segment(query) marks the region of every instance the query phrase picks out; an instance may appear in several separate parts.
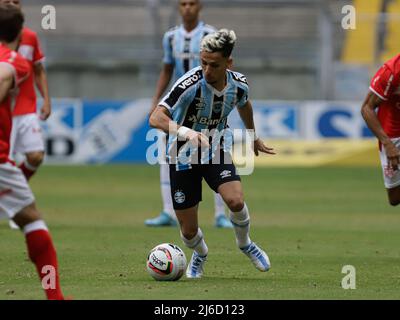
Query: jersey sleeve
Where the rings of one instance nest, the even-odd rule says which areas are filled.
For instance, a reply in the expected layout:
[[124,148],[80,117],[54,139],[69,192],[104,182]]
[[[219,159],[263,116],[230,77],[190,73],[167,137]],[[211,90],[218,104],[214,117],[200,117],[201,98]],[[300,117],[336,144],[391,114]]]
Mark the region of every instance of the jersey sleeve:
[[33,59],[33,63],[35,64],[44,62],[45,58],[43,51],[42,51],[39,39],[36,33],[33,36],[33,44],[34,48]]
[[249,90],[248,85],[242,84],[239,87],[238,85],[237,94],[237,107],[240,108],[244,107],[248,101],[249,99]]
[[172,35],[168,33],[166,33],[163,38],[163,63],[166,64],[174,64],[173,54],[172,45]]
[[243,107],[248,102],[249,98],[249,86],[246,77],[242,74],[237,72],[231,71],[230,72],[233,81],[237,87],[236,100],[236,106],[239,108]]
[[172,88],[159,104],[163,106],[168,109],[171,115],[172,115],[175,110],[182,108],[186,108],[187,104],[193,100],[197,90],[200,84],[199,82],[202,78],[202,74],[201,67],[197,67],[184,75],[175,82]]
[[387,65],[383,65],[378,71],[372,79],[370,85],[369,89],[380,98],[385,101],[389,99],[393,93],[395,88],[396,88],[395,83],[395,76],[391,69]]
[[192,93],[193,87],[192,87],[185,89],[180,88],[178,85],[175,85],[161,101],[161,102],[158,104],[163,106],[169,111],[171,115],[176,111],[181,108],[185,108],[190,99],[191,96],[193,96]]

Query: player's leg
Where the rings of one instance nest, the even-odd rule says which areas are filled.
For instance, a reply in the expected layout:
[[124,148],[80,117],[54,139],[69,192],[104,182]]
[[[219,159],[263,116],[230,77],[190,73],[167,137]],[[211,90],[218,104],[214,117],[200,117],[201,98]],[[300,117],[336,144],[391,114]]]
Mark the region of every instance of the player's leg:
[[225,214],[225,204],[220,194],[214,192],[215,216],[215,227],[220,228],[233,228],[233,226],[231,222],[227,217]]
[[393,188],[387,189],[388,198],[390,205],[395,206],[399,205],[400,203],[400,186],[398,186]]
[[250,216],[248,207],[244,201],[241,183],[240,181],[232,181],[219,185],[218,191],[225,201],[231,212],[230,215],[234,228],[236,238],[236,242],[241,251],[249,257],[257,269],[261,271],[268,271],[270,268],[270,263],[268,255],[256,244],[250,239]]
[[160,134],[162,141],[160,145],[159,155],[160,159],[160,181],[161,193],[163,205],[163,209],[161,213],[157,217],[145,220],[145,225],[150,226],[176,226],[177,224],[175,212],[173,208],[171,196],[171,192],[169,172],[169,166],[166,162],[165,150],[166,140],[166,134],[162,132]]
[[204,177],[211,188],[219,193],[230,210],[230,216],[234,229],[237,244],[241,251],[249,257],[257,269],[261,271],[267,271],[270,267],[270,262],[267,254],[250,239],[250,216],[248,208],[244,200],[243,192],[240,178],[236,173],[236,167],[231,163],[226,164],[213,164],[203,167],[205,168]]
[[58,268],[56,252],[50,235],[45,223],[41,218],[39,213],[35,206],[34,197],[25,178],[22,174],[20,170],[10,164],[0,165],[0,190],[2,191],[0,205],[0,214],[5,214],[17,224],[25,234],[26,242],[30,259],[35,265],[48,299],[64,299],[59,284]]
[[34,152],[29,152],[25,154],[26,158],[25,158],[24,162],[21,163],[19,167],[22,171],[28,182],[31,178],[37,171],[39,167],[42,163],[44,158],[44,151],[32,151]]
[[199,278],[203,275],[204,269],[204,264],[207,260],[208,248],[204,240],[203,234],[198,225],[198,204],[202,199],[202,192],[201,187],[202,179],[197,166],[189,170],[177,171],[175,165],[170,165],[171,192],[175,211],[180,227],[180,231],[182,240],[186,246],[194,251],[187,268],[186,275],[189,278]]
[[198,226],[198,205],[191,208],[180,210],[176,210],[176,214],[180,225],[181,231],[181,238],[186,246],[194,251],[191,258],[186,271],[186,276],[189,278],[199,278],[203,275],[204,269],[204,264],[207,260],[208,248],[205,242],[204,237],[202,231]]
[[44,141],[41,128],[37,114],[26,114],[28,115],[16,116],[13,119],[13,125],[16,129],[16,133],[11,142],[11,158],[17,153],[21,153],[25,155],[25,159],[19,166],[27,180],[29,181],[34,174],[35,174],[42,163],[45,155]]
[[45,223],[41,218],[34,202],[28,206],[24,208],[14,216],[13,220],[23,231],[25,235],[29,258],[35,265],[42,284],[42,287],[45,291],[48,300],[63,300],[64,298],[61,289],[59,278],[57,255],[51,236]]
[[175,212],[173,208],[171,195],[171,191],[169,173],[169,164],[160,164],[160,176],[161,192],[163,204],[163,210],[160,215],[154,218],[145,220],[145,224],[148,226],[175,226],[177,225]]
[[[384,180],[384,184],[386,188],[389,202],[391,206],[396,206],[400,204],[400,170],[394,170],[388,166],[388,161],[385,150],[382,146],[380,153],[380,157],[382,169]],[[396,146],[396,147],[400,148],[400,139],[396,138],[391,140]]]

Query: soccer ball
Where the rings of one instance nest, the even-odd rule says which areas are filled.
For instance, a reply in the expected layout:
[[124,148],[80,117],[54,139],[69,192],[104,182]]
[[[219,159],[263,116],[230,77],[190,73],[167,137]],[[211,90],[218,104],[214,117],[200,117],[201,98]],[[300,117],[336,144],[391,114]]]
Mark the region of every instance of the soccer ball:
[[186,268],[186,257],[183,251],[177,246],[173,244],[167,243],[163,243],[153,248],[148,255],[146,264],[148,273],[156,280],[161,281],[174,281],[179,280],[182,276]]

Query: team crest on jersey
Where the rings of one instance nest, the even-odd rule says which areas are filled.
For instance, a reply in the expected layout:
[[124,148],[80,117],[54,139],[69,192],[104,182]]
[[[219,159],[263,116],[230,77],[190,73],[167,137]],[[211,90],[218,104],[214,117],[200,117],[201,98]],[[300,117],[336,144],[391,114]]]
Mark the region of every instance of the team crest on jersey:
[[222,101],[217,101],[213,103],[213,112],[216,113],[220,113],[222,111],[223,103]]

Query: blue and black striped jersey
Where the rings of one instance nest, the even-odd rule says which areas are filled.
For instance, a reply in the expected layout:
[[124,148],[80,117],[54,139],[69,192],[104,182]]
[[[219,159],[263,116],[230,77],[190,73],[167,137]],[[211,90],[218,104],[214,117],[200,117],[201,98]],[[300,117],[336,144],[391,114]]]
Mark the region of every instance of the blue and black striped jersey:
[[174,76],[173,80],[174,82],[190,70],[200,65],[200,46],[202,38],[208,34],[215,32],[215,28],[200,21],[196,28],[189,32],[184,29],[183,25],[177,26],[166,32],[163,38],[163,47],[164,53],[163,62],[166,64],[170,64],[174,65]]
[[[219,91],[206,82],[203,76],[202,67],[196,67],[180,78],[174,85],[170,91],[162,100],[159,104],[168,109],[171,116],[172,120],[179,124],[190,128],[196,131],[201,132],[205,130],[222,133],[224,140],[224,149],[231,145],[232,141],[226,141],[227,137],[231,140],[231,135],[226,132],[228,127],[227,120],[229,113],[236,107],[241,108],[247,103],[249,90],[246,78],[240,73],[228,70],[226,74],[227,83],[223,90]],[[169,158],[170,152],[177,142],[177,135],[169,135],[167,150],[167,157]],[[215,152],[217,145],[213,145],[211,150],[201,161],[205,163],[211,159]]]

